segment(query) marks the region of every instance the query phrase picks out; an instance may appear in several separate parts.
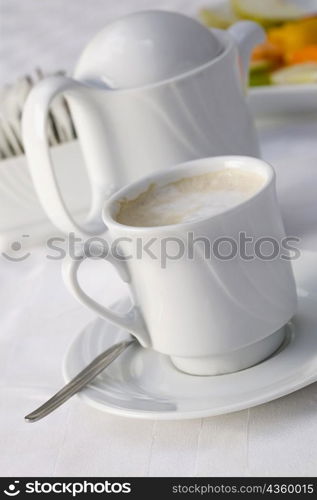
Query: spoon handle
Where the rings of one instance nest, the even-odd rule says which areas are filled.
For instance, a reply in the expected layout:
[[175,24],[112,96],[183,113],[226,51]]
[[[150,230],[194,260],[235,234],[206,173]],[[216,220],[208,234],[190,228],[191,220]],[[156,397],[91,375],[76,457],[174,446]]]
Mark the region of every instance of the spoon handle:
[[26,416],[25,417],[25,421],[30,422],[36,422],[49,414],[60,406],[90,382],[109,365],[129,346],[137,341],[134,339],[129,339],[118,343],[112,346],[97,357],[85,368],[66,385],[51,398],[37,409]]

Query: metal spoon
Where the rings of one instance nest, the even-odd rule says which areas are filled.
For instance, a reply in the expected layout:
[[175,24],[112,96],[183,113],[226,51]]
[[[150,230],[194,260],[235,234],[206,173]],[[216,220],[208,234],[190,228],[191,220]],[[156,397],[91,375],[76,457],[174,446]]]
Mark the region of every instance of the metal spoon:
[[97,357],[73,379],[52,397],[46,402],[34,411],[26,416],[25,417],[25,422],[35,422],[41,419],[51,413],[84,387],[90,382],[108,366],[125,350],[134,343],[137,343],[136,339],[132,338],[118,343],[112,346]]

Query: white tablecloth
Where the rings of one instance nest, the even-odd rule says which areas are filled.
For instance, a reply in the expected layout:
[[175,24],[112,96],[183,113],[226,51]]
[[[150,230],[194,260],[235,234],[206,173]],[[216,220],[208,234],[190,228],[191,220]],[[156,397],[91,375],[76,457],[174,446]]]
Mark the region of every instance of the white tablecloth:
[[[317,453],[317,383],[279,400],[252,409],[213,418],[181,422],[163,422],[130,420],[113,416],[94,410],[75,398],[46,419],[35,424],[24,424],[23,416],[44,401],[62,385],[61,365],[68,346],[87,322],[93,319],[93,314],[79,305],[65,290],[60,273],[60,262],[45,259],[45,251],[37,248],[25,262],[13,263],[0,258],[0,273],[1,279],[0,378],[0,474],[12,476],[94,476],[197,476],[316,475]],[[190,13],[195,11],[197,3],[193,0],[148,1],[134,0],[40,0],[0,0],[0,5],[5,21],[1,35],[1,55],[7,60],[1,71],[1,81],[9,80],[39,64],[48,69],[72,66],[80,50],[89,37],[109,19],[138,7],[144,8],[153,6],[177,8]],[[290,123],[285,135],[275,140],[275,133],[265,127],[261,129],[262,139],[268,141],[264,153],[267,159],[281,158],[275,164],[277,168],[279,193],[288,232],[303,237],[302,248],[317,249],[316,233],[317,152],[307,147],[306,132],[317,131],[316,116],[310,121]],[[105,283],[95,280],[97,263],[91,262],[82,276],[87,288],[106,303],[113,302],[126,292],[110,266],[102,272],[98,266],[98,276],[104,276]],[[292,137],[302,134],[302,147],[293,146]]]

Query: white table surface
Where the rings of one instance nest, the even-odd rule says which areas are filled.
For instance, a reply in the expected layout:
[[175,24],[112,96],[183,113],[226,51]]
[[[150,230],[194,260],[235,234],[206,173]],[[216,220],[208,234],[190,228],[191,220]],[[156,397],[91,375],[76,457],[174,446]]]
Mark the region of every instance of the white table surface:
[[[93,314],[79,305],[65,290],[60,273],[60,262],[48,260],[43,249],[37,249],[22,263],[12,263],[0,257],[1,299],[0,339],[0,474],[11,476],[214,476],[317,475],[317,384],[265,405],[228,415],[182,422],[164,422],[130,420],[106,414],[93,409],[75,398],[50,417],[35,424],[24,424],[23,416],[45,400],[62,385],[61,365],[66,349],[81,329],[93,318]],[[1,66],[0,81],[8,81],[38,65],[48,69],[72,66],[85,42],[110,19],[139,7],[165,7],[193,13],[199,3],[192,0],[147,1],[135,0],[40,0],[0,0],[0,9],[4,18],[1,34],[1,56],[7,61]],[[317,153],[307,143],[307,137],[317,136],[317,116],[308,121],[294,120],[286,126],[277,124],[275,129],[263,127],[260,133],[265,142],[264,157],[273,160],[277,169],[279,194],[288,233],[302,236],[302,247],[316,251],[317,175]],[[97,264],[93,262],[86,267],[83,278],[87,288],[106,303],[113,302],[124,294],[125,290],[110,267],[97,273],[104,276],[104,282],[95,282]],[[283,127],[284,135],[275,140],[278,127]],[[302,138],[300,148],[291,138]]]

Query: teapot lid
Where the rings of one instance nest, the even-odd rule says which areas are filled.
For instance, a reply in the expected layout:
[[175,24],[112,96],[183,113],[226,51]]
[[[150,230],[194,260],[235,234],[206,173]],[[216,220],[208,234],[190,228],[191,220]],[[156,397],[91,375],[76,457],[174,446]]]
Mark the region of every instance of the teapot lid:
[[220,41],[214,33],[194,19],[178,13],[156,10],[158,11],[145,11],[134,13],[119,19],[110,24],[95,36],[82,53],[75,70],[74,76],[82,80],[100,80],[112,88],[130,88],[149,85],[177,76],[205,64],[219,55],[223,49]]

